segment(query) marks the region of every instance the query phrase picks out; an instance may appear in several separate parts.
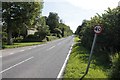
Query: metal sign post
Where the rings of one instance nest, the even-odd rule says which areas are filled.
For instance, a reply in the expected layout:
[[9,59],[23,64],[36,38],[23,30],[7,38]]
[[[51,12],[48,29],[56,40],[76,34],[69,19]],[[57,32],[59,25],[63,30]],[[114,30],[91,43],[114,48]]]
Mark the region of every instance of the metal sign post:
[[91,60],[93,52],[93,51],[95,44],[97,36],[98,33],[99,35],[102,31],[102,27],[98,25],[99,26],[95,26],[94,28],[95,36],[94,34],[94,39],[92,44],[92,48],[91,49],[89,58],[88,62],[88,66],[87,66],[85,74],[79,79],[81,80],[85,77],[89,70]]

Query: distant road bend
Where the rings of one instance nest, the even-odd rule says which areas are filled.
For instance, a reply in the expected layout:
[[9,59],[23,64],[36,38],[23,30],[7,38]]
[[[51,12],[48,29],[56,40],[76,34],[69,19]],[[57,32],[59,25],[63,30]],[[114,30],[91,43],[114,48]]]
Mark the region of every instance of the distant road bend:
[[33,46],[23,47],[19,48],[11,49],[2,50],[2,55],[4,56],[0,57],[1,59],[2,57],[2,65],[0,65],[2,67],[2,71],[0,71],[0,74],[2,74],[2,78],[57,78],[58,75],[63,65],[69,51],[71,46],[73,43],[73,36],[68,36],[70,37],[64,38],[57,40],[52,41],[45,44]]

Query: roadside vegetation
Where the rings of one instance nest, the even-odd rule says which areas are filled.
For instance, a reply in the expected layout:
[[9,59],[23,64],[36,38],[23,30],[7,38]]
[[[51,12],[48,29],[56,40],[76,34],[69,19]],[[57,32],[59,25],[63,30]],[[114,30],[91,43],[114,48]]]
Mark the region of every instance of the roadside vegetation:
[[[43,4],[44,6],[43,0],[40,1],[42,2],[17,2],[19,3],[13,2],[2,2],[2,22],[3,20],[2,32],[0,32],[0,35],[2,35],[2,47],[5,48],[10,48],[10,45],[14,47],[15,46],[17,45],[17,47],[22,46],[29,45],[33,42],[41,42],[50,41],[56,39],[63,38],[61,37],[66,37],[73,34],[72,29],[71,31],[70,27],[63,23],[62,18],[61,20],[58,14],[54,12],[50,12],[48,16],[43,16],[41,15],[43,7],[44,7]],[[34,44],[35,43],[31,44],[34,45]],[[28,43],[29,42],[31,43]]]
[[[8,45],[7,43],[3,43],[5,44],[1,47],[4,49],[9,48],[15,48],[29,46],[38,45],[43,44],[47,42],[48,42],[47,39],[42,40],[44,41],[34,42],[35,41],[31,42],[14,42],[12,45]],[[50,41],[54,40],[59,39],[58,37],[54,36],[47,36],[49,40]]]
[[113,9],[108,8],[104,13],[100,15],[98,14],[93,17],[89,20],[83,20],[83,21],[82,25],[78,26],[78,27],[75,33],[80,39],[74,46],[71,54],[70,59],[68,62],[64,77],[67,78],[79,78],[84,74],[86,67],[88,59],[88,58],[92,44],[94,35],[95,34],[93,28],[97,25],[101,25],[103,29],[102,33],[97,36],[97,39],[94,50],[91,65],[89,71],[89,73],[84,77],[87,78],[106,78],[110,80],[115,80],[120,78],[120,7],[117,7]]
[[5,44],[2,46],[4,48],[2,49],[7,48],[14,48],[27,46],[31,46],[41,44],[45,43],[43,42],[22,42],[20,43],[14,43],[13,45],[9,45]]
[[[88,62],[89,52],[86,48],[81,45],[80,40],[77,36],[75,39],[76,44],[73,46],[73,47],[69,60],[64,73],[64,77],[62,78],[76,78],[76,80],[78,79],[79,80],[84,74],[86,70]],[[107,78],[108,76],[109,67],[108,66],[110,65],[106,65],[106,61],[104,60],[103,62],[103,57],[101,61],[101,58],[102,57],[93,55],[92,58],[91,63],[88,74],[84,77],[87,78],[91,78],[92,80],[98,78]]]

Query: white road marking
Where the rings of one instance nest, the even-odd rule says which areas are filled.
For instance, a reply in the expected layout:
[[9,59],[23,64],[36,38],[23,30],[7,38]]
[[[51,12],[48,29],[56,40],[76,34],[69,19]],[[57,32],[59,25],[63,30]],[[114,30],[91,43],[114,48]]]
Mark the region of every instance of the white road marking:
[[13,53],[13,52],[9,54],[11,55],[15,53]]
[[70,55],[70,52],[71,54],[73,43],[71,46],[68,54],[62,67],[58,75],[56,80],[59,80],[61,78],[65,68]]
[[0,58],[2,57],[1,55]]
[[35,57],[31,57],[27,59],[16,64],[0,72],[0,74],[9,70],[25,62]]
[[61,42],[56,45],[58,45],[63,44]]
[[31,48],[36,48],[38,46],[34,46]]
[[27,49],[31,49],[33,48],[29,48]]
[[53,46],[48,49],[47,50],[47,51],[50,50],[56,46]]
[[20,52],[24,51],[26,50],[20,50]]

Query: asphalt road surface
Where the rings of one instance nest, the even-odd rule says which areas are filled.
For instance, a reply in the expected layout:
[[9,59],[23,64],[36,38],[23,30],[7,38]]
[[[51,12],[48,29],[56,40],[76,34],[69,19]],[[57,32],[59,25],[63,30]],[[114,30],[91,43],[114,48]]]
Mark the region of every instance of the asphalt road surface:
[[73,43],[73,36],[68,36],[70,37],[64,38],[57,40],[52,41],[45,44],[33,46],[24,47],[11,49],[2,50],[2,56],[0,56],[1,59],[2,57],[2,65],[0,65],[1,68],[2,66],[2,71],[1,69],[0,74],[2,74],[2,78],[57,78],[58,75],[64,63],[71,46]]

